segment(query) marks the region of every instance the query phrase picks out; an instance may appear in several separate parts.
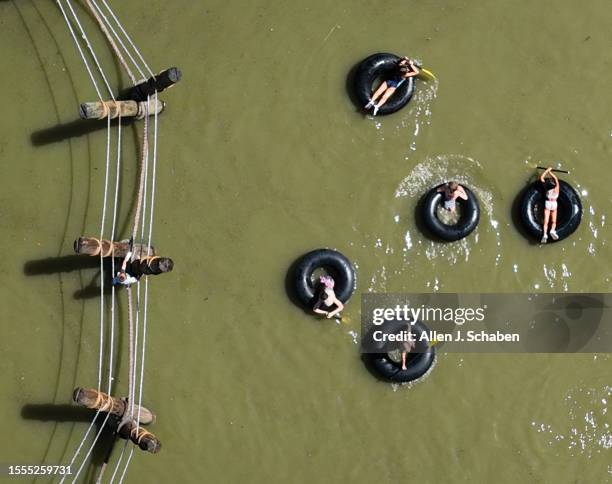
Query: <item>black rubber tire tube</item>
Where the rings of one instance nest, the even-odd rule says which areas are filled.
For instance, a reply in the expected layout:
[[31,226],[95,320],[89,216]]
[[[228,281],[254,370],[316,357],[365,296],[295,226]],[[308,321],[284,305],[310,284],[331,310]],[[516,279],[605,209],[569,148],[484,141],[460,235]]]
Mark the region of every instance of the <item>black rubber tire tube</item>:
[[439,205],[444,203],[444,193],[436,190],[445,185],[441,184],[431,189],[426,195],[422,203],[422,213],[423,219],[428,230],[435,236],[446,241],[455,241],[463,238],[470,234],[477,227],[480,217],[480,209],[477,197],[470,189],[463,185],[464,190],[468,196],[468,201],[459,198],[455,201],[461,207],[461,217],[457,224],[451,225],[444,224],[437,216],[437,210]]
[[329,249],[317,249],[304,255],[295,266],[294,278],[296,295],[300,301],[305,307],[312,308],[317,298],[317,284],[312,279],[313,273],[318,269],[323,268],[334,280],[335,284],[334,291],[338,299],[344,303],[348,301],[356,287],[356,276],[354,268],[352,264],[344,255],[337,251]]
[[[583,209],[579,194],[571,185],[560,179],[560,188],[558,200],[557,223],[556,232],[559,237],[558,241],[565,239],[577,229],[581,222]],[[540,181],[536,181],[527,187],[524,191],[521,199],[520,214],[521,221],[528,232],[538,241],[542,238],[543,232],[543,224],[542,220],[545,201],[545,187]],[[549,237],[548,243],[557,242]]]
[[[371,366],[384,380],[397,383],[405,383],[415,381],[419,379],[427,373],[435,362],[436,352],[435,347],[430,347],[427,340],[419,341],[423,333],[429,334],[429,328],[422,323],[418,321],[412,325],[412,332],[416,339],[414,350],[407,355],[406,364],[408,369],[404,370],[401,369],[401,363],[397,363],[392,360],[387,353],[380,353],[368,355],[370,359]],[[396,329],[386,329],[385,333],[405,330],[407,322],[396,322]]]
[[[373,93],[373,84],[378,79],[385,80],[390,77],[398,75],[398,63],[400,59],[397,55],[386,53],[378,53],[369,56],[359,64],[354,79],[354,89],[356,98],[360,108],[364,108],[370,100]],[[415,91],[415,77],[410,77],[400,85],[389,99],[378,111],[378,115],[387,115],[395,112],[401,109],[409,102]]]

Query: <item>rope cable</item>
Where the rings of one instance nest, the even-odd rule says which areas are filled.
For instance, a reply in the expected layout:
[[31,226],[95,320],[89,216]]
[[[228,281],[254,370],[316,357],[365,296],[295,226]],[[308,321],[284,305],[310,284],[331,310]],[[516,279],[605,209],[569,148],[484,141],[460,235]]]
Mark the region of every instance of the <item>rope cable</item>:
[[[121,118],[119,116],[117,146],[117,153],[116,172],[114,202],[112,223],[111,236],[111,244],[114,239],[114,235],[116,227],[118,196],[120,176],[121,156]],[[115,286],[111,285],[111,317],[110,332],[109,355],[109,365],[108,388],[107,393],[111,395],[112,380],[114,340],[115,320]],[[83,437],[73,457],[70,462],[71,467],[79,454],[98,416],[102,410],[98,409]],[[104,420],[96,436],[92,442],[74,479],[72,482],[74,483],[97,441],[100,434],[108,421],[109,413]],[[112,274],[114,274],[114,257],[111,257]],[[67,476],[65,474],[59,482],[62,484]]]
[[[62,5],[60,0],[56,0],[58,5],[75,44],[88,73],[100,101],[103,102],[101,93],[85,55],[77,38],[71,23]],[[103,298],[104,285],[103,280],[103,259],[101,254],[100,262],[101,274],[100,334],[99,351],[99,362],[97,388],[100,389],[102,376],[103,346],[104,305]],[[75,11],[67,0],[66,2],[81,32],[81,36],[86,43],[89,50],[103,79],[111,97],[114,101],[114,96],[102,68],[99,63],[91,45],[79,21]],[[101,225],[101,240],[103,236],[104,224],[106,215],[107,193],[110,158],[110,116],[107,123],[106,166],[103,210]],[[71,467],[78,456],[101,410],[98,410],[92,420],[78,446],[70,462]],[[92,451],[90,447],[87,456]],[[64,476],[60,482],[64,482],[65,476]],[[111,340],[111,352],[112,350],[112,338]],[[120,147],[120,136],[118,143]]]
[[111,16],[126,38],[149,73],[151,77],[155,77],[154,73],[151,70],[138,49],[127,32],[118,19],[106,1],[107,0],[102,0],[102,2],[110,14]]
[[[142,246],[144,243],[145,221],[147,212],[147,195],[149,172],[149,152],[148,137],[142,141],[147,143],[146,150],[146,156],[144,160],[142,168],[144,175],[143,199],[142,220],[140,234],[141,249],[140,258],[142,258]],[[139,320],[141,303],[140,292],[140,281],[138,281],[137,288],[137,302],[135,338],[133,353],[134,358],[138,353],[138,346]],[[135,392],[136,372],[137,364],[132,365],[132,391],[129,396],[131,405],[130,410],[130,415],[133,416],[135,396]],[[149,99],[148,97],[145,109],[145,115],[148,120],[149,117]],[[149,256],[149,250],[147,249],[146,256]],[[148,122],[147,124],[147,131],[148,129]]]
[[[75,475],[71,483],[74,484],[78,478],[93,449],[101,434],[111,414],[107,413],[105,418],[96,435],[93,440],[92,444],[91,444],[89,449]],[[98,410],[97,414],[101,413]],[[64,478],[63,479],[59,482],[63,482]]]
[[[86,0],[86,3],[90,10],[92,14],[98,23],[100,28],[105,35],[114,52],[126,71],[131,80],[134,85],[136,85],[136,79],[126,62],[114,41],[107,28],[108,22],[105,17],[106,24],[100,17],[100,13],[103,16],[98,7],[93,5],[90,0]],[[125,50],[125,47],[120,38],[119,41]],[[111,29],[116,37],[116,34],[112,28],[112,26],[108,25]],[[137,69],[140,71],[139,67],[136,65]]]
[[123,446],[123,448],[115,466],[114,471],[109,482],[109,484],[113,483],[118,471],[121,462],[128,444],[128,440],[126,440]]
[[[152,176],[151,197],[150,212],[149,229],[149,233],[147,247],[147,254],[149,254],[152,238],[153,219],[154,211],[154,206],[156,186],[156,176],[157,154],[158,130],[158,114],[157,109],[154,112],[154,134],[153,153]],[[158,102],[158,94],[156,90],[154,94],[155,106]]]
[[70,10],[75,21],[80,30],[82,39],[84,40],[89,51],[107,88],[109,94],[113,101],[115,100],[112,89],[101,66],[88,38],[79,20],[77,15],[72,6],[69,0],[65,0],[67,5]]
[[148,95],[145,107],[145,112],[143,134],[143,138],[141,158],[141,164],[139,188],[133,226],[132,235],[132,239],[135,239],[137,234],[137,230],[140,218],[142,206],[144,183],[144,166],[148,157],[148,138],[149,116],[149,106],[150,98]]
[[[104,277],[103,262],[104,258],[102,250],[100,250],[100,325],[99,354],[98,373],[97,390],[100,391],[102,379],[103,358],[104,340]],[[106,165],[104,187],[103,206],[102,211],[100,233],[100,241],[103,241],[108,191],[108,185],[110,170],[110,155],[111,127],[111,120],[109,116],[107,119],[107,134],[106,157]]]
[[107,25],[115,36],[119,43],[123,48],[125,52],[135,67],[142,78],[145,79],[146,75],[142,70],[138,62],[135,60],[130,51],[124,43],[120,36],[113,27],[111,23],[106,16],[102,11],[102,10],[96,2],[96,0],[90,0],[95,6],[100,15],[105,21]]
[[[114,200],[114,204],[111,234],[111,243],[114,241],[116,228],[118,202],[118,198],[120,183],[121,153],[121,140],[122,136],[121,121],[121,116],[119,113],[118,126],[118,138],[117,151],[116,174]],[[112,384],[113,354],[114,331],[115,313],[115,286],[112,284],[111,295],[111,342],[109,356],[108,395],[112,394]],[[115,258],[111,257],[111,275],[114,276],[115,272]]]
[[90,67],[83,52],[80,44],[77,39],[69,19],[61,3],[61,0],[55,0],[61,11],[69,30],[75,44],[81,57],[97,94],[100,101],[103,102],[103,99]]

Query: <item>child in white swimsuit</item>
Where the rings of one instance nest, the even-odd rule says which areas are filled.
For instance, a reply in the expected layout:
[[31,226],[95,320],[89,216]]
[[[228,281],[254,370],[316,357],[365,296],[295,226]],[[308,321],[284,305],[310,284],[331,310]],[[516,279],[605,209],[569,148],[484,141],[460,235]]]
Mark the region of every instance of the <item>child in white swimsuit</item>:
[[[558,205],[559,189],[560,187],[558,178],[552,172],[552,167],[549,167],[540,177],[540,181],[551,186],[546,192],[545,208],[544,212],[543,235],[540,243],[547,243],[548,236],[547,234],[549,221],[550,219],[550,235],[553,240],[558,240],[558,236],[556,232],[557,213]],[[546,179],[546,175],[550,175],[551,180]]]

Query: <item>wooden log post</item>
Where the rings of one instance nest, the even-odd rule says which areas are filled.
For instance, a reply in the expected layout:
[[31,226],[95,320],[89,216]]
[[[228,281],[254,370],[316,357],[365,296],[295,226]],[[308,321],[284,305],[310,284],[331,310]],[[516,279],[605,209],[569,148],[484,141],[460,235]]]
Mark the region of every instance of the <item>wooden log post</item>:
[[129,421],[119,426],[117,433],[121,438],[131,440],[134,444],[138,445],[140,449],[154,454],[159,452],[161,448],[161,442],[156,436],[142,427],[137,427],[135,421]]
[[133,87],[129,92],[127,97],[139,101],[146,101],[147,96],[153,96],[156,91],[159,93],[179,82],[182,76],[182,73],[180,69],[176,67],[172,67],[161,72],[155,76]]
[[100,120],[109,117],[112,119],[119,117],[134,117],[137,119],[142,119],[148,114],[150,116],[156,113],[159,114],[165,109],[165,103],[158,99],[149,99],[147,111],[147,101],[139,102],[133,100],[113,101],[104,101],[88,102],[80,104],[79,114],[82,119],[87,119]]
[[131,264],[131,274],[137,277],[144,275],[157,275],[169,272],[173,270],[174,263],[172,259],[164,257],[153,256],[151,257],[145,257],[141,259],[134,260]]
[[[124,416],[129,411],[130,405],[127,399],[121,399],[115,398],[105,393],[92,389],[79,388],[74,389],[73,399],[77,404],[93,410],[98,410],[115,415],[120,418]],[[137,415],[140,408],[140,424],[145,425],[153,423],[156,418],[154,413],[145,407],[134,405],[134,415]]]
[[[125,257],[130,249],[130,240],[125,240],[112,242],[106,239],[100,239],[93,237],[87,237],[83,236],[74,241],[74,252],[80,255],[99,256],[101,252],[103,257],[112,257],[121,258]],[[144,244],[134,243],[132,247],[133,254],[132,259],[138,259],[150,256],[155,256],[155,249],[152,245],[147,255],[148,247]]]

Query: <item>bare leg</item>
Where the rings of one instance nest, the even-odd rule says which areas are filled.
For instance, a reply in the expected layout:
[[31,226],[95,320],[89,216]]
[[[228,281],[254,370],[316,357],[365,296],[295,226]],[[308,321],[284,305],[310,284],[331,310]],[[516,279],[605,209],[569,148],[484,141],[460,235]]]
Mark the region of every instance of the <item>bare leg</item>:
[[548,230],[548,227],[550,215],[550,211],[549,209],[545,209],[544,216],[543,229],[543,233],[546,234]]
[[406,357],[407,353],[408,352],[404,351],[402,353],[402,370],[406,370],[407,369],[406,364]]
[[546,243],[547,241],[548,236],[547,236],[550,211],[549,209],[545,209],[544,214],[543,231],[543,235],[541,241],[541,243]]
[[385,92],[380,101],[378,105],[379,108],[383,106],[391,96],[396,90],[396,88],[394,87],[389,87]]
[[372,101],[374,102],[386,91],[388,87],[386,82],[387,81],[383,82],[375,92],[372,97]]
[[553,211],[551,211],[551,216],[550,214],[551,220],[551,228],[550,232],[551,236],[554,240],[558,240],[558,236],[556,233],[557,209]]

